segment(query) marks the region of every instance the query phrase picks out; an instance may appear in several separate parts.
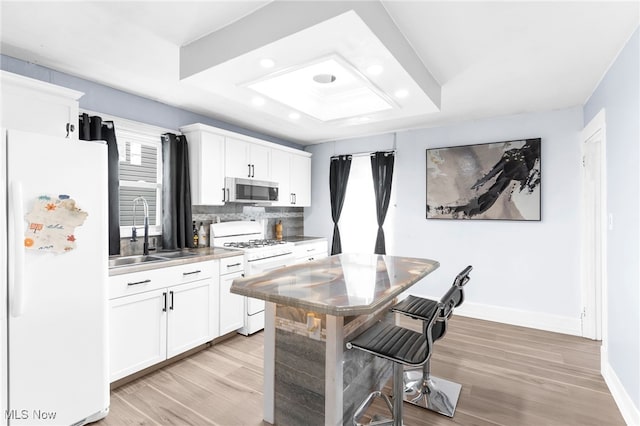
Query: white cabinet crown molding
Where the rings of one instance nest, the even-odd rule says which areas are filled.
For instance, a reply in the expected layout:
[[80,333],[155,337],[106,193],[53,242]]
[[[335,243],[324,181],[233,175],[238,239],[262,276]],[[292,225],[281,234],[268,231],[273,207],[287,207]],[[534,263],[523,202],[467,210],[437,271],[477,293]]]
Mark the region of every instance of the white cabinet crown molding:
[[311,153],[302,150],[289,147],[250,136],[235,132],[199,123],[195,123],[185,126],[181,126],[180,130],[183,134],[196,131],[199,131],[211,133],[242,140],[267,147],[301,155],[311,157]]
[[77,102],[85,93],[51,83],[2,70],[0,70],[0,87],[2,87],[2,91],[4,91],[8,88],[18,88],[32,90],[40,93],[58,97],[64,97]]

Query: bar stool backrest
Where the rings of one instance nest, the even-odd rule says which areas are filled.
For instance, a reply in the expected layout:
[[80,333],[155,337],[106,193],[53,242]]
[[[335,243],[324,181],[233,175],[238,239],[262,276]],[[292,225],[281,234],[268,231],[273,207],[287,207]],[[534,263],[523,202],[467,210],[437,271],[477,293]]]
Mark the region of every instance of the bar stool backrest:
[[464,300],[464,294],[463,287],[470,279],[469,274],[473,268],[469,265],[456,276],[452,285],[441,299],[440,302],[442,309],[440,316],[432,328],[432,342],[441,339],[446,334],[449,318],[452,316],[454,308],[460,306]]

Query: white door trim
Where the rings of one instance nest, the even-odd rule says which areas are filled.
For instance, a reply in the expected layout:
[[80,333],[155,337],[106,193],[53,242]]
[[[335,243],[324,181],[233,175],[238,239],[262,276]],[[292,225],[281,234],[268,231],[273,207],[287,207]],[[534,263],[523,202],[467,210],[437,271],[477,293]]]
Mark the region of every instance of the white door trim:
[[[582,190],[583,212],[582,241],[582,304],[583,308],[582,319],[582,329],[583,337],[600,340],[606,345],[607,306],[606,239],[607,234],[606,183],[606,133],[605,112],[603,108],[584,128],[581,135],[581,145],[583,157]],[[594,229],[592,212],[587,208],[593,192],[592,184],[587,179],[588,168],[594,159],[585,158],[586,154],[596,156],[595,160],[600,166],[599,178],[595,183],[599,180],[600,202],[599,221],[599,229]],[[593,254],[600,247],[599,265],[594,268],[592,264]],[[599,149],[595,146],[591,147],[586,145],[591,143],[599,144]],[[593,273],[597,273],[597,278],[593,279]]]

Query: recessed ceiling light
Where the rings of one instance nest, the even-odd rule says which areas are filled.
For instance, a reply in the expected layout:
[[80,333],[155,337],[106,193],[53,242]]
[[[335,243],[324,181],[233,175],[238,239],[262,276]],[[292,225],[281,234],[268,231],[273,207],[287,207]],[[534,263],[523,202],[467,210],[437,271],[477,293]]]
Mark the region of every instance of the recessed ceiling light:
[[376,64],[368,67],[366,71],[369,75],[378,75],[382,73],[383,72],[383,68],[381,65],[377,64]]
[[275,64],[275,63],[272,59],[266,58],[264,58],[260,60],[260,66],[264,68],[272,68]]
[[407,97],[409,93],[408,90],[404,89],[399,89],[394,92],[394,96],[397,98],[403,98]]
[[261,97],[254,97],[251,101],[253,105],[259,107],[264,105],[265,103],[265,99]]
[[300,114],[296,112],[293,112],[289,113],[288,117],[293,120],[298,120],[300,118]]

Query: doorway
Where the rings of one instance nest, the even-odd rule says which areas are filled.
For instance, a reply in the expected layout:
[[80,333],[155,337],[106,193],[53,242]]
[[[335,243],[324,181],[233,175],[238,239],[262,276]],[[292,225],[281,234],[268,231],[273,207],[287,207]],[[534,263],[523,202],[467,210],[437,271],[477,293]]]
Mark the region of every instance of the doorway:
[[604,322],[606,318],[606,265],[605,261],[606,245],[606,204],[605,117],[603,109],[587,124],[582,133],[582,149],[583,157],[582,180],[583,209],[582,298],[583,307],[582,316],[582,335],[587,338],[598,340],[603,340],[603,333],[606,328]]

